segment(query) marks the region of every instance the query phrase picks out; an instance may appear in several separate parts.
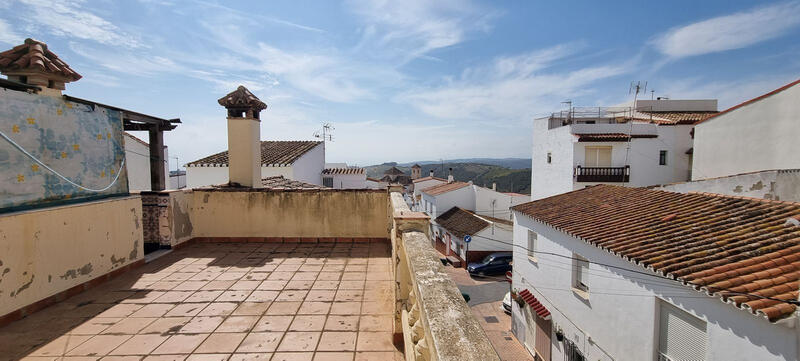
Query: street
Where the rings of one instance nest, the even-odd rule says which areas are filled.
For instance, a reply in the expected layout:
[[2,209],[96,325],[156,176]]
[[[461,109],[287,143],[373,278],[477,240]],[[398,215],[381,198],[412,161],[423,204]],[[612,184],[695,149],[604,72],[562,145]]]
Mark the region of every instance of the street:
[[470,299],[468,303],[473,312],[499,356],[503,360],[523,361],[534,360],[530,354],[511,332],[511,316],[502,310],[502,299],[509,290],[509,283],[498,279],[504,276],[482,278],[478,277],[472,278],[465,269],[448,266],[444,268],[457,285],[460,291],[469,295]]

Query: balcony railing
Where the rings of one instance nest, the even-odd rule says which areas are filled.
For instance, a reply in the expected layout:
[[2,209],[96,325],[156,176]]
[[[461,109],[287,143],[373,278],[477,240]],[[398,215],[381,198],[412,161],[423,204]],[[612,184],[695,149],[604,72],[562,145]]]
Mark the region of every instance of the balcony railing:
[[623,167],[587,167],[577,166],[575,169],[575,177],[577,182],[629,182],[630,174],[630,166],[627,165]]

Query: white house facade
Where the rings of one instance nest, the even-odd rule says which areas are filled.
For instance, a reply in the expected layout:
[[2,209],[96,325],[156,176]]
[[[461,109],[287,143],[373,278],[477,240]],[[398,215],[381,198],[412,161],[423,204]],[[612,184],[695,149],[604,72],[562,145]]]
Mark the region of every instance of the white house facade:
[[469,210],[474,210],[475,206],[475,193],[470,182],[451,182],[437,185],[423,189],[421,193],[421,211],[425,212],[433,219],[437,218],[441,214],[454,207],[457,207]]
[[[512,248],[513,223],[509,221],[478,215],[473,212],[457,207],[453,207],[435,219],[433,226],[434,246],[439,252],[455,261],[455,265],[466,267],[468,263],[481,261],[485,256],[495,252],[510,252]],[[472,238],[468,244],[463,240],[468,235]]]
[[[760,298],[757,294],[785,300],[797,299],[797,272],[780,270],[784,255],[797,254],[790,244],[773,239],[759,244],[767,253],[749,253],[747,245],[793,230],[783,228],[786,217],[800,217],[800,204],[770,206],[768,202],[713,195],[686,194],[609,186],[599,186],[517,206],[514,210],[514,260],[513,289],[522,295],[519,302],[512,302],[512,331],[528,350],[545,360],[594,360],[797,360],[800,336],[796,307],[788,303]],[[776,218],[770,220],[759,217],[730,220],[720,229],[708,227],[721,214],[745,214],[758,207]],[[714,254],[720,248],[706,247],[706,252],[685,252],[687,241],[700,250],[716,241],[712,234],[729,241],[724,253]],[[764,229],[762,234],[743,235],[736,230],[741,227]],[[796,261],[788,260],[786,269],[796,270]],[[727,211],[718,210],[728,204]]]
[[[128,180],[129,190],[134,191],[147,191],[151,190],[151,184],[149,147],[148,143],[126,132],[124,134],[125,164],[128,174]],[[165,176],[169,174],[169,164],[165,160],[164,165]],[[168,161],[168,149],[165,145],[163,158]],[[171,182],[167,182],[166,186],[170,189],[175,189]]]
[[323,186],[336,189],[363,189],[368,188],[366,174],[363,168],[346,167],[336,168],[329,168],[324,169],[322,173]]
[[693,179],[711,178],[758,171],[784,169],[800,169],[800,142],[798,142],[798,124],[800,124],[800,79],[771,92],[728,109],[697,124],[695,128],[693,169],[692,174]]
[[[261,141],[261,178],[281,176],[287,179],[318,185],[322,185],[322,172],[325,167],[325,151],[324,142],[320,141]],[[187,164],[186,163],[187,187],[198,187],[228,183],[229,179],[228,170],[228,152],[224,151]]]
[[596,184],[609,183],[637,187],[690,180],[692,141],[691,131],[695,122],[716,113],[716,100],[655,100],[651,101],[638,101],[634,108],[594,108],[558,113],[534,120],[532,158],[532,199],[539,199]]

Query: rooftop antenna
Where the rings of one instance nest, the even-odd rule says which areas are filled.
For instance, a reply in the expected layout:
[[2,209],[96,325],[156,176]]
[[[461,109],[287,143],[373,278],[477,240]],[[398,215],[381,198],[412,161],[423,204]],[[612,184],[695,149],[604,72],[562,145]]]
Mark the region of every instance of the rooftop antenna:
[[573,108],[572,105],[573,103],[571,99],[567,99],[567,100],[561,102],[561,104],[567,104],[568,108],[567,122],[568,121],[572,119]]
[[628,138],[626,150],[625,161],[625,166],[627,166],[630,152],[632,135],[634,119],[635,119],[637,110],[636,105],[637,100],[639,92],[646,92],[647,84],[647,80],[642,87],[641,81],[632,81],[629,87],[629,94],[634,94],[633,103],[633,108],[631,111],[631,119],[629,120],[630,126],[630,130],[628,134]]
[[333,138],[332,131],[336,129],[335,128],[331,123],[325,123],[323,124],[322,129],[321,131],[317,131],[313,134],[315,138],[321,139],[324,141],[328,141],[333,142]]

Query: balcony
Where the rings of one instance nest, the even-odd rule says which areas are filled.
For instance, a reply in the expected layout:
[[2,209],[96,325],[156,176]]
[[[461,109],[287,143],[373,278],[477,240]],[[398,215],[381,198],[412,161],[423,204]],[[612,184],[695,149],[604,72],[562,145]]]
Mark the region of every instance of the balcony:
[[[162,207],[136,208],[137,196],[117,201],[103,201],[0,216],[4,230],[15,236],[3,261],[20,258],[19,264],[33,264],[28,286],[13,284],[17,279],[5,278],[0,289],[16,291],[18,304],[3,303],[0,312],[0,354],[6,359],[127,356],[132,359],[152,359],[307,360],[498,360],[497,355],[452,280],[447,276],[428,237],[429,217],[409,209],[400,193],[381,190],[328,190],[198,189],[150,193]],[[172,249],[160,257],[143,261],[142,242],[154,240]],[[47,253],[24,251],[28,249],[44,249],[54,241],[69,243],[73,237],[86,248]],[[88,230],[98,222],[88,215],[102,213],[116,215],[108,231]],[[69,231],[40,232],[54,227],[52,217],[69,221]],[[110,272],[102,268],[109,260],[119,262]],[[122,250],[131,259],[116,257]],[[20,269],[20,282],[28,282]],[[90,264],[76,271],[75,265]]]
[[617,182],[629,182],[630,176],[630,166],[627,165],[623,167],[587,167],[577,166],[575,169],[575,178],[576,182],[610,183]]

